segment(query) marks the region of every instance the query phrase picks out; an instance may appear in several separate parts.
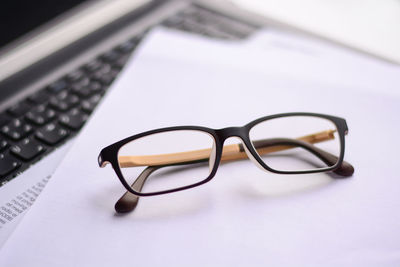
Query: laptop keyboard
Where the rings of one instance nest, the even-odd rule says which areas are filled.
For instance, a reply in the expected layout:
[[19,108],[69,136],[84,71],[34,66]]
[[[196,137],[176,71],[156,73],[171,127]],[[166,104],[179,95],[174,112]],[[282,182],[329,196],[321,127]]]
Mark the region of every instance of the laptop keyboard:
[[245,39],[257,30],[257,26],[250,25],[212,11],[194,6],[192,6],[173,16],[167,19],[162,25],[184,31],[195,33],[212,38],[228,40],[236,40]]
[[[102,98],[108,88],[128,60],[131,54],[140,41],[141,37],[135,37],[123,43],[64,76],[19,102],[0,114],[0,187],[12,179],[71,138],[80,130]],[[169,18],[162,24],[167,27],[199,34],[213,38],[229,40],[237,40],[245,38],[258,28],[240,22],[196,6],[193,6]]]

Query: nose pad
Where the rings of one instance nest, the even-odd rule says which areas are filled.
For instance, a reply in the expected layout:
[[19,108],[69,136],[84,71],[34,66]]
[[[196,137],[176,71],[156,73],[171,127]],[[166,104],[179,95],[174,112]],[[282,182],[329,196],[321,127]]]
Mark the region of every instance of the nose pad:
[[266,171],[264,167],[259,163],[248,149],[246,145],[242,139],[242,144],[247,156],[255,165],[261,169],[261,170]]
[[213,143],[210,156],[209,159],[209,172],[211,173],[213,169],[215,164],[216,150],[216,145],[214,140]]

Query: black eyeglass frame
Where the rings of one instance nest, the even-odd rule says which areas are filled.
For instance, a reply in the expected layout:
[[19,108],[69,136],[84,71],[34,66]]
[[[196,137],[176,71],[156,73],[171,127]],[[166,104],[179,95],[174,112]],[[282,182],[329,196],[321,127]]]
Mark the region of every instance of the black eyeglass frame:
[[[239,137],[242,141],[252,156],[260,165],[264,170],[280,174],[302,174],[332,171],[340,167],[343,163],[345,148],[345,136],[348,132],[347,124],[345,119],[338,117],[324,114],[301,112],[295,112],[291,113],[284,113],[266,116],[256,119],[241,127],[230,127],[219,129],[214,129],[198,126],[178,126],[155,129],[131,136],[108,146],[102,149],[99,155],[98,160],[99,166],[103,167],[108,163],[110,163],[119,179],[128,192],[138,196],[151,196],[171,193],[196,187],[210,181],[215,175],[221,161],[223,147],[225,140],[231,137]],[[201,131],[209,134],[214,138],[216,153],[213,167],[208,177],[203,180],[193,184],[176,188],[156,192],[146,193],[138,192],[132,189],[123,176],[118,160],[118,154],[121,147],[134,140],[150,135],[159,133],[180,130],[190,130]],[[305,116],[322,118],[331,121],[336,127],[338,133],[340,144],[340,153],[337,161],[335,165],[328,167],[311,170],[289,171],[282,171],[271,168],[263,161],[256,151],[249,137],[250,130],[256,125],[262,122],[278,118],[293,117],[296,116]]]

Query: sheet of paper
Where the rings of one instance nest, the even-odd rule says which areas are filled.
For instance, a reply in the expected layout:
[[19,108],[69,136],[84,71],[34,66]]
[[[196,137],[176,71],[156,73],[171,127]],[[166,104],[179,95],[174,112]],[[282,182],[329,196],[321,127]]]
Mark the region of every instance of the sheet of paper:
[[16,179],[14,179],[0,188],[0,249],[12,233],[44,188],[47,182],[57,167],[61,162],[66,153],[72,144],[72,142],[69,142],[55,151],[51,156],[44,158],[42,163],[33,166],[27,170]]
[[329,43],[272,29],[265,29],[242,43],[228,42],[216,42],[211,51],[199,49],[200,44],[207,44],[208,40],[195,35],[191,37],[191,41],[182,42],[178,45],[165,47],[165,43],[173,44],[175,40],[174,35],[167,35],[159,42],[152,42],[148,44],[148,52],[150,57],[167,57],[175,61],[187,61],[216,66],[223,68],[227,67],[246,72],[255,72],[265,75],[271,75],[285,79],[293,79],[310,82],[324,86],[328,84],[339,87],[366,92],[377,92],[400,97],[400,91],[397,85],[400,80],[399,74],[400,66],[370,58],[349,49],[344,49]]
[[[397,266],[400,261],[400,216],[397,211],[399,207],[400,181],[397,174],[400,120],[400,98],[372,91],[361,92],[361,86],[351,85],[355,81],[337,83],[332,79],[325,83],[295,76],[285,77],[286,69],[274,71],[274,66],[290,66],[290,61],[302,73],[302,66],[309,64],[304,57],[264,55],[262,63],[255,62],[256,49],[236,48],[232,45],[200,40],[196,37],[161,30],[151,34],[141,47],[133,62],[125,69],[110,93],[87,125],[43,193],[3,248],[0,255],[0,266],[235,266],[239,265],[254,266]],[[100,169],[96,163],[100,149],[123,138],[145,130],[175,125],[200,125],[215,128],[242,125],[260,116],[291,111],[305,111],[332,114],[346,118],[350,131],[346,139],[346,159],[357,168],[354,176],[347,179],[334,179],[328,174],[287,176],[263,172],[248,160],[221,165],[215,178],[201,187],[173,194],[143,198],[134,212],[123,216],[114,214],[113,204],[125,191],[111,168]],[[396,77],[377,72],[375,76],[364,76],[372,83],[386,78],[396,82]],[[324,77],[326,69],[316,61],[312,69]],[[337,67],[336,78],[345,80],[347,76]],[[360,77],[363,69],[355,69],[353,77]]]
[[[310,79],[314,81],[332,82],[340,86],[349,86],[359,88],[362,92],[369,91],[377,92],[400,96],[400,91],[394,82],[400,79],[398,74],[400,66],[370,57],[351,49],[342,48],[338,49],[338,45],[301,35],[293,34],[288,34],[284,31],[272,29],[267,29],[267,31],[255,34],[248,44],[253,48],[259,48],[274,54],[277,58],[283,55],[293,58],[290,65],[283,67],[288,73],[286,74],[297,73],[296,77],[303,79]],[[302,62],[302,69],[297,63]],[[323,69],[316,69],[321,65]],[[300,55],[304,56],[301,58],[297,57]],[[287,64],[287,61],[282,62]]]

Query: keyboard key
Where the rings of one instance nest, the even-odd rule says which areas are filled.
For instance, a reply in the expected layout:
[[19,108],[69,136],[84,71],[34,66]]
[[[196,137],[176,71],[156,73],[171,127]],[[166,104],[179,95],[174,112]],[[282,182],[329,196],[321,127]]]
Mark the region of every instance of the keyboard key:
[[85,77],[86,78],[83,78],[80,80],[76,82],[72,83],[71,87],[82,88],[89,85],[90,81],[89,78]]
[[100,56],[101,59],[105,61],[110,63],[115,62],[118,58],[119,60],[120,55],[119,53],[113,50],[109,51]]
[[111,75],[107,74],[103,75],[98,75],[94,76],[94,80],[95,79],[105,85],[110,85],[114,79],[115,78]]
[[84,112],[89,113],[91,113],[100,101],[102,96],[99,94],[92,96],[91,98],[82,102],[82,104],[81,108]]
[[18,103],[8,109],[7,112],[11,115],[15,117],[19,117],[26,113],[30,108],[31,110],[32,105],[28,102],[27,101],[23,101],[23,102]]
[[42,125],[50,121],[55,118],[56,114],[56,113],[53,109],[49,108],[48,108],[44,105],[39,105],[32,110],[27,113],[26,115],[26,119],[30,122],[37,125]]
[[66,89],[68,85],[66,81],[64,80],[60,80],[53,83],[48,86],[48,91],[52,93],[56,94]]
[[103,93],[106,88],[102,86],[99,82],[94,81],[92,82],[88,85],[88,87],[90,90],[92,94],[101,93]]
[[59,111],[64,111],[68,110],[79,103],[79,98],[75,95],[71,94],[66,91],[63,91],[57,95],[50,98],[49,105],[53,108]]
[[15,119],[6,125],[1,128],[1,132],[6,136],[14,140],[19,140],[23,138],[33,131],[33,130],[32,126],[19,119]]
[[73,84],[71,87],[71,92],[79,96],[84,98],[88,97],[93,94],[91,88],[93,85],[94,84],[98,84],[98,86],[102,86],[97,82],[90,82],[90,80],[88,79],[84,79],[85,82],[81,82]]
[[76,82],[84,78],[85,76],[84,72],[81,70],[77,70],[75,71],[74,71],[70,73],[66,76],[67,80],[71,82]]
[[104,72],[101,70],[93,74],[92,78],[95,80],[100,82],[105,85],[110,85],[114,79],[115,79],[119,72],[118,70],[113,69],[108,70],[110,71]]
[[60,126],[54,123],[50,123],[45,126],[37,131],[36,136],[38,139],[46,144],[50,145],[54,145],[60,142],[64,139],[69,135],[69,132]]
[[88,115],[80,111],[76,108],[65,114],[60,116],[60,123],[65,126],[71,129],[76,130],[80,129],[86,121],[88,119]]
[[31,138],[27,138],[22,140],[22,141],[15,145],[11,146],[10,150],[12,154],[20,158],[25,161],[27,161],[31,160],[37,156],[45,151],[45,147],[36,140]]
[[133,40],[129,40],[125,42],[117,47],[117,50],[122,53],[129,53],[133,51],[136,46],[136,42],[133,41]]
[[96,59],[92,61],[85,65],[84,68],[85,70],[92,73],[93,72],[100,70],[104,65],[100,60]]
[[36,104],[42,104],[48,101],[50,97],[50,96],[45,90],[41,90],[28,97],[28,100]]
[[2,151],[9,146],[9,144],[6,140],[0,139],[0,151]]
[[3,177],[10,173],[16,169],[20,166],[20,164],[15,158],[10,155],[6,154],[0,154],[0,177]]
[[93,75],[99,75],[109,73],[112,69],[110,64],[108,64],[104,63],[101,68],[97,70],[94,73],[93,71]]
[[83,87],[78,86],[74,86],[71,88],[71,92],[75,94],[80,97],[85,98],[89,97],[92,93],[89,88],[85,86]]

